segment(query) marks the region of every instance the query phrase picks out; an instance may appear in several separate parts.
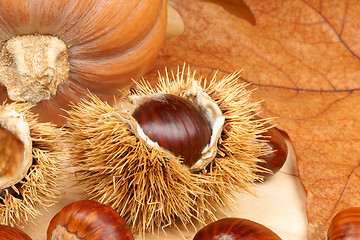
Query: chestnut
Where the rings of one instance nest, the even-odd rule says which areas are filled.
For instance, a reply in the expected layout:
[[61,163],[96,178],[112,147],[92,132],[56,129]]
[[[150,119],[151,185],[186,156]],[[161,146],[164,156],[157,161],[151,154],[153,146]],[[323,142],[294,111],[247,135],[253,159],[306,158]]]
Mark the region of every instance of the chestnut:
[[136,108],[132,115],[141,127],[144,132],[152,141],[157,142],[160,146],[174,154],[176,156],[183,158],[183,164],[190,167],[197,161],[200,159],[203,149],[210,143],[211,133],[211,126],[205,115],[197,105],[185,98],[174,95],[164,94],[163,96],[155,98],[156,97],[149,98]]
[[111,208],[96,201],[90,200],[82,200],[73,203],[66,206],[52,218],[47,230],[47,240],[69,240],[67,239],[76,240],[85,239],[108,240],[134,240],[134,237],[131,231],[119,214]]
[[260,224],[250,220],[241,218],[224,218],[210,224],[206,226],[196,233],[193,240],[218,240],[222,239],[241,240],[282,240],[278,235],[268,228]]
[[329,229],[328,227],[327,238],[329,240],[353,240],[360,239],[360,207],[353,207],[341,211],[337,213],[330,224]]
[[267,144],[269,148],[266,154],[258,157],[264,161],[257,164],[262,167],[271,171],[272,172],[261,172],[257,173],[265,179],[267,179],[279,171],[286,161],[288,153],[288,148],[282,133],[281,131],[274,127],[270,127],[266,132],[262,133],[260,139],[267,140]]
[[26,233],[20,230],[10,226],[4,225],[0,225],[0,239],[3,240],[32,240]]

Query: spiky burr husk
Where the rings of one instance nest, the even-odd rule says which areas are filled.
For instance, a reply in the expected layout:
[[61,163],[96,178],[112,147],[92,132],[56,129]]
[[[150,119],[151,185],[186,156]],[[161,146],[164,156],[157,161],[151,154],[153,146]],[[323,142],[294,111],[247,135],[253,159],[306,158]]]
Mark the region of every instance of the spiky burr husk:
[[110,206],[119,212],[124,219],[131,225],[134,231],[142,233],[147,230],[153,230],[174,224],[177,219],[184,225],[190,224],[194,225],[194,221],[204,222],[209,219],[216,220],[215,212],[220,208],[235,201],[233,192],[251,192],[253,183],[259,179],[255,172],[259,170],[257,167],[258,157],[264,154],[265,148],[265,143],[258,139],[260,134],[266,131],[264,124],[269,120],[254,120],[254,116],[259,112],[259,102],[250,102],[250,93],[243,84],[238,83],[238,72],[221,79],[214,78],[208,82],[204,80],[196,81],[195,73],[180,71],[160,78],[158,84],[154,87],[144,80],[136,84],[134,88],[124,93],[125,97],[132,94],[141,95],[147,95],[157,93],[172,94],[182,96],[187,89],[195,82],[202,86],[204,91],[217,103],[225,117],[225,124],[221,137],[218,142],[218,152],[215,158],[206,169],[200,172],[192,172],[186,167],[182,165],[178,158],[169,155],[165,155],[154,148],[149,148],[142,139],[137,137],[133,129],[128,125],[128,115],[121,110],[121,102],[116,106],[111,106],[91,95],[89,100],[85,100],[74,106],[69,113],[67,126],[73,162],[77,170],[77,176],[80,181],[86,184],[86,192],[91,199],[97,200]]
[[0,190],[0,224],[14,226],[21,226],[30,222],[40,215],[40,210],[46,208],[55,203],[57,197],[59,197],[59,183],[63,172],[62,171],[66,157],[64,145],[64,132],[51,123],[38,123],[38,117],[31,112],[31,105],[20,103],[14,103],[8,104],[4,103],[1,107],[8,107],[14,109],[18,114],[23,114],[29,125],[32,144],[32,163],[25,177],[19,182],[7,188]]

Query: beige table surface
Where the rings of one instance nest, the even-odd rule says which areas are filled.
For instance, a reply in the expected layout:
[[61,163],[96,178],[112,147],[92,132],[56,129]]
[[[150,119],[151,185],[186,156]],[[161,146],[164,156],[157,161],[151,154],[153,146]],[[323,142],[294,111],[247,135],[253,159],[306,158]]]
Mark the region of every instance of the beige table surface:
[[[280,171],[275,175],[262,184],[257,185],[256,192],[257,196],[241,195],[237,195],[239,206],[234,206],[230,216],[246,218],[261,223],[274,231],[284,240],[302,240],[306,239],[306,227],[307,223],[305,205],[305,192],[298,177],[294,151],[290,151],[287,161]],[[43,215],[36,220],[34,224],[27,225],[24,229],[34,240],[46,240],[46,229],[51,218],[66,205],[74,201],[85,198],[80,186],[64,190],[59,203],[53,206],[46,211],[42,211]],[[163,239],[173,240],[192,239],[196,232],[190,228],[189,231],[182,230],[183,237],[175,228],[169,228],[165,234],[163,233],[155,236],[150,234],[146,235],[146,239],[150,240]],[[143,239],[136,236],[137,240]]]

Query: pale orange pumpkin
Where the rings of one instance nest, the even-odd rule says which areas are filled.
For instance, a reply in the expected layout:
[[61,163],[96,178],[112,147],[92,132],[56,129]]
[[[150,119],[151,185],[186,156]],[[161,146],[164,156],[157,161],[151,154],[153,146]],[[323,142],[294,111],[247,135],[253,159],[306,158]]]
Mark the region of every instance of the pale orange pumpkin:
[[[65,121],[58,114],[64,114],[61,109],[68,109],[68,102],[76,102],[90,91],[105,100],[112,101],[114,94],[118,94],[117,90],[130,84],[133,79],[138,79],[150,69],[162,45],[166,31],[166,0],[44,0],[1,0],[0,5],[0,37],[2,50],[0,54],[0,80],[0,101],[9,98],[14,101],[23,101],[36,104],[34,111],[39,113],[40,121],[50,121],[61,124]],[[42,86],[38,86],[37,78],[43,81]],[[48,48],[53,52],[43,54]],[[26,43],[20,41],[27,37]]]

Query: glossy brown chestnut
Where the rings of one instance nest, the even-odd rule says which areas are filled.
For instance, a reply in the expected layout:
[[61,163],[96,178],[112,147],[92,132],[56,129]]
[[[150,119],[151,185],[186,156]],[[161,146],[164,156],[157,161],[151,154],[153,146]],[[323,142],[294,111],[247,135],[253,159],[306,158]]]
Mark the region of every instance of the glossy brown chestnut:
[[203,228],[194,236],[193,240],[218,240],[222,239],[237,240],[282,240],[279,236],[271,230],[264,226],[260,224],[247,219],[239,218],[224,218],[208,225]]
[[142,104],[134,111],[133,116],[145,133],[152,141],[157,142],[160,146],[174,154],[176,156],[183,157],[185,165],[191,167],[196,161],[200,159],[202,151],[210,141],[211,135],[211,126],[205,115],[197,105],[184,98],[173,95],[166,94],[159,98],[152,98]]
[[259,175],[263,176],[265,180],[274,174],[277,173],[284,164],[287,158],[288,152],[288,148],[284,138],[281,132],[277,128],[273,127],[266,131],[266,132],[262,134],[262,138],[267,140],[268,142],[267,143],[270,148],[269,152],[265,155],[259,158],[264,160],[264,162],[259,162],[258,165],[272,171],[272,173],[270,173],[260,172]]
[[353,207],[341,211],[338,213],[336,215],[333,219],[329,227],[327,234],[327,239],[330,240],[356,240],[360,239],[360,207]]
[[120,215],[111,208],[98,202],[91,200],[83,200],[68,205],[53,217],[47,230],[47,240],[89,240],[134,240],[134,236]]
[[27,234],[20,230],[13,227],[8,226],[4,225],[0,225],[0,239],[3,240],[32,240]]

